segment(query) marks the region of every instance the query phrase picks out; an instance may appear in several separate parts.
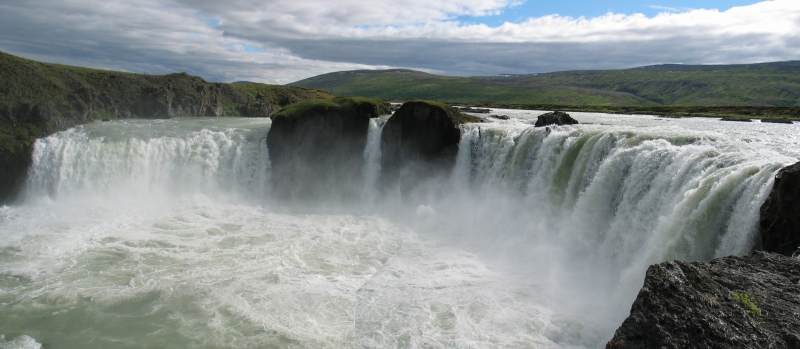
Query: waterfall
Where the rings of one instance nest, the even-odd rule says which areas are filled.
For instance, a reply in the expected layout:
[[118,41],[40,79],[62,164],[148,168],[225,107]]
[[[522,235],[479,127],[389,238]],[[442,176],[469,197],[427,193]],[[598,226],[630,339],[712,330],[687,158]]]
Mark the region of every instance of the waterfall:
[[269,195],[269,171],[270,165],[263,130],[258,130],[259,135],[230,128],[214,130],[206,128],[177,133],[164,131],[168,125],[159,131],[157,127],[143,127],[144,121],[129,121],[122,125],[117,125],[117,132],[106,125],[86,125],[67,130],[36,141],[32,157],[32,165],[26,185],[26,197],[31,198],[47,196],[52,197],[82,195],[111,195],[144,196],[158,193],[179,196],[202,194],[214,196],[231,195],[252,198],[263,198]]
[[464,128],[453,180],[468,188],[487,187],[520,196],[520,200],[543,211],[555,233],[579,241],[584,247],[574,252],[600,254],[622,266],[638,258],[648,264],[670,259],[706,260],[725,255],[746,253],[753,248],[759,208],[768,195],[772,176],[788,161],[780,157],[762,158],[733,149],[722,140],[679,135],[656,136],[631,132],[554,127],[550,129],[537,129],[518,125],[514,127],[481,125]]
[[379,119],[372,118],[369,122],[367,141],[364,151],[364,167],[363,171],[364,185],[364,198],[369,201],[374,201],[376,198],[376,187],[378,179],[380,175],[381,167],[381,134],[384,123],[379,124]]
[[[0,283],[9,286],[0,298],[0,320],[18,340],[72,341],[76,348],[100,337],[102,344],[144,340],[153,345],[226,347],[235,341],[250,347],[428,346],[489,348],[522,345],[549,347],[602,347],[628,313],[648,265],[670,259],[699,260],[748,252],[755,244],[759,209],[771,189],[775,172],[800,158],[799,125],[744,124],[690,119],[663,121],[654,118],[577,114],[581,125],[535,129],[525,117],[461,126],[462,135],[452,172],[419,190],[435,188],[412,204],[380,191],[382,118],[369,121],[359,182],[341,183],[362,191],[360,206],[341,201],[288,205],[271,198],[271,166],[266,141],[270,120],[234,118],[184,118],[172,120],[129,120],[87,124],[37,140],[22,204],[0,208]],[[60,323],[95,324],[99,331],[83,338],[83,327],[50,336],[50,324],[39,320],[56,316]],[[134,325],[152,322],[154,330]]]

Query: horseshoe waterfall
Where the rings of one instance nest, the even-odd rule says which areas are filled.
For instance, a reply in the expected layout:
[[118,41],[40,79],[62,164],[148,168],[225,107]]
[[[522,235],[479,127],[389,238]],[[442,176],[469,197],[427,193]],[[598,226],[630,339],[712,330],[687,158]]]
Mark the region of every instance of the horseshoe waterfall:
[[800,159],[800,124],[730,123],[698,118],[674,119],[638,116],[573,113],[581,125],[532,127],[539,112],[503,110],[510,119],[463,124],[454,163],[445,175],[428,177],[411,196],[384,185],[387,152],[381,146],[388,117],[370,118],[361,158],[333,183],[304,183],[307,190],[331,187],[351,188],[351,200],[329,195],[316,199],[281,200],[271,182],[277,174],[267,141],[271,120],[248,118],[187,118],[93,122],[37,140],[31,167],[20,202],[0,209],[0,348],[140,348],[149,347],[240,348],[602,348],[628,314],[649,265],[670,260],[707,261],[719,256],[746,254],[756,246],[759,209],[768,196],[777,170]]

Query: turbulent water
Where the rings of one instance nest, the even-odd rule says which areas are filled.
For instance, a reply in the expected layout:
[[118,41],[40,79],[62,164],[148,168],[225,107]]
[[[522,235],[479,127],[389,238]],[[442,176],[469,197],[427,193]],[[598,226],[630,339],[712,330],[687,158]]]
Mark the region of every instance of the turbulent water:
[[418,348],[601,348],[628,313],[649,264],[672,259],[702,260],[751,250],[758,213],[778,169],[800,159],[800,126],[574,113],[582,125],[533,129],[531,120],[541,113],[503,110],[512,120],[465,125],[456,165],[450,178],[413,205],[379,195],[375,187],[380,173],[380,130],[385,119],[371,121],[364,157],[364,202],[344,207],[336,204],[296,205],[270,199],[270,164],[265,140],[269,119],[187,118],[168,120],[132,120],[87,124],[37,141],[23,200],[0,211],[0,348],[139,348],[162,347],[235,348],[405,347]]

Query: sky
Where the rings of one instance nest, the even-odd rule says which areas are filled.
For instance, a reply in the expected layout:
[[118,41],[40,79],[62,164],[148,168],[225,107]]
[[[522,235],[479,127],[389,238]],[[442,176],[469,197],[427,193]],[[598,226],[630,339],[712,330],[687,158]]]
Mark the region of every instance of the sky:
[[583,69],[621,69],[656,64],[736,64],[800,59],[800,0],[698,0],[606,1],[572,0],[549,1],[537,0],[182,0],[3,0],[0,4],[0,51],[40,61],[149,74],[187,72],[210,81],[249,81],[282,84],[325,73],[344,70],[404,68],[457,76],[537,73]]

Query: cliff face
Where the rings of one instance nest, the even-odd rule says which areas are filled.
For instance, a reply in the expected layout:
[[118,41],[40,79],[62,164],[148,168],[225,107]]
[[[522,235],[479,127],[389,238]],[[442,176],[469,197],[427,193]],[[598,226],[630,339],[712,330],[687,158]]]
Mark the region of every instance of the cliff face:
[[370,118],[389,113],[388,105],[378,100],[362,98],[338,97],[333,99],[304,102],[292,106],[280,112],[272,117],[273,121],[267,139],[268,149],[272,167],[271,178],[274,196],[279,198],[304,200],[322,198],[346,201],[358,198],[362,187],[362,171],[364,164],[364,149],[366,145]]
[[320,98],[333,98],[330,94],[320,91],[300,88],[257,84],[235,85],[205,82],[202,78],[182,73],[157,76],[98,70],[35,62],[0,52],[0,143],[0,204],[13,198],[23,182],[30,163],[30,151],[35,139],[87,122],[120,118],[166,118],[182,116],[230,116],[269,117],[282,107],[297,102]]
[[455,162],[461,135],[459,125],[466,122],[481,122],[480,118],[461,113],[457,110],[438,103],[422,101],[412,101],[402,105],[387,122],[382,131],[381,144],[382,155],[381,164],[381,183],[384,188],[399,187],[400,193],[405,196],[411,195],[420,186],[425,186],[431,180],[450,173]]
[[791,256],[794,252],[800,250],[800,162],[782,169],[777,173],[771,193],[761,208],[760,215],[760,224],[761,250]]
[[800,259],[762,252],[755,252],[747,257],[732,256],[716,259],[706,263],[698,262],[691,263],[679,261],[656,264],[648,269],[644,283],[632,307],[630,315],[616,332],[605,348],[800,348]]

